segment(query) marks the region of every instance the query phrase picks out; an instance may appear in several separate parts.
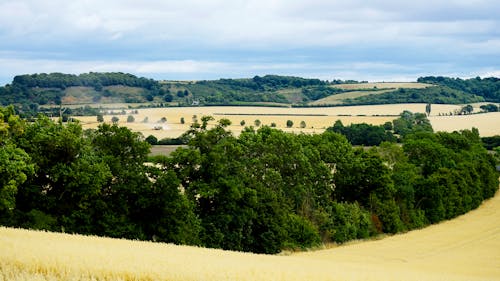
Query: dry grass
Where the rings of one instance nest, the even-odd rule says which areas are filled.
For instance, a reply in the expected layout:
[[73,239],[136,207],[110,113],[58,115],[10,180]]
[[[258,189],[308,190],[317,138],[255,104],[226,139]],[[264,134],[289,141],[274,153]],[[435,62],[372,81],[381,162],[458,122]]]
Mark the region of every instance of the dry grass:
[[371,89],[375,88],[380,89],[387,89],[410,88],[424,88],[432,86],[434,86],[430,84],[413,82],[378,82],[374,83],[363,83],[349,84],[345,84],[333,85],[332,87],[340,88],[343,89],[347,90],[364,89]]
[[500,194],[485,203],[478,209],[456,219],[423,229],[374,241],[362,242],[320,251],[277,256],[260,255],[165,244],[32,231],[4,228],[0,229],[0,280],[471,280],[500,280]]
[[475,114],[471,115],[449,116],[432,116],[429,118],[433,127],[435,131],[448,131],[448,132],[461,130],[466,129],[470,129],[474,127],[478,129],[481,136],[487,136],[500,135],[500,112],[490,112],[492,113]]
[[389,88],[388,90],[368,91],[355,91],[339,94],[329,96],[325,98],[314,101],[309,103],[309,104],[314,105],[323,105],[328,104],[326,105],[342,104],[344,99],[352,99],[373,94],[373,95],[386,93],[391,91]]

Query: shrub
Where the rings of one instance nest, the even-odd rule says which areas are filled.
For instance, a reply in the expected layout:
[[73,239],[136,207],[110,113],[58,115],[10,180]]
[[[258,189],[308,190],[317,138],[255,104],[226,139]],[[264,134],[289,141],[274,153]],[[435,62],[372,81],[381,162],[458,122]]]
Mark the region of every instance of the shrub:
[[295,249],[299,248],[304,249],[319,245],[321,240],[318,231],[311,222],[304,218],[300,216],[294,214],[290,214],[287,219],[286,225],[285,226],[288,236],[284,244],[284,248]]
[[147,142],[152,145],[154,145],[158,144],[158,140],[155,136],[151,135],[150,135],[144,140]]

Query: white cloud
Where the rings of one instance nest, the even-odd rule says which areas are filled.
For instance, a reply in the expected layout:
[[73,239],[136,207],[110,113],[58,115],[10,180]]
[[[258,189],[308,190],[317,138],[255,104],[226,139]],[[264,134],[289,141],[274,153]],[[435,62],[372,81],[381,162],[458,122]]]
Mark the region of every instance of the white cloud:
[[[495,0],[405,1],[385,0],[371,1],[309,0],[236,0],[232,1],[216,0],[147,0],[143,1],[101,0],[46,1],[34,0],[0,0],[0,72],[14,74],[30,72],[51,72],[124,71],[136,73],[211,73],[216,76],[225,76],[232,72],[263,74],[267,71],[324,76],[332,74],[353,75],[345,78],[372,77],[365,73],[381,71],[391,72],[398,77],[410,77],[404,73],[422,73],[416,65],[428,65],[447,64],[451,67],[459,65],[463,56],[476,63],[474,69],[494,68],[499,64],[500,6]],[[322,55],[328,56],[323,60],[308,60]],[[287,57],[287,50],[294,50],[293,57]],[[319,48],[326,54],[317,54]],[[480,59],[485,56],[491,56],[488,60]],[[327,57],[334,56],[339,62]]]

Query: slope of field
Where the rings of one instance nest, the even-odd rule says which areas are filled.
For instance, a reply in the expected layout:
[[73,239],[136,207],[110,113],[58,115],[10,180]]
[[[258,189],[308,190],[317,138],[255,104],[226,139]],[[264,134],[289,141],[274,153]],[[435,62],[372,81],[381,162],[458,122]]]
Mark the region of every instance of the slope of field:
[[450,221],[419,230],[375,241],[361,242],[331,249],[280,256],[261,255],[165,244],[32,231],[0,227],[0,280],[188,280],[500,280],[500,194],[486,202],[476,210]]
[[343,84],[333,85],[332,87],[340,88],[345,90],[366,89],[375,89],[373,88],[382,89],[387,89],[410,88],[424,88],[429,87],[434,85],[430,84],[414,82],[375,82],[373,83],[361,83]]
[[308,104],[313,105],[331,105],[342,104],[344,99],[352,99],[363,96],[369,95],[373,95],[385,93],[391,91],[390,89],[384,89],[386,90],[368,91],[353,91],[345,93],[333,95],[308,103]]

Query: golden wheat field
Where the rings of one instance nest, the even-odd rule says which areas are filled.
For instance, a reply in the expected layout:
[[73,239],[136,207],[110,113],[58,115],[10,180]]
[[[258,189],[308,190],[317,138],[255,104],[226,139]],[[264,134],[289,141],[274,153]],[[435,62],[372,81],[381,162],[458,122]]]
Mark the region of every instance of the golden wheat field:
[[[138,114],[134,114],[135,121],[131,123],[126,122],[127,116],[133,111],[127,108],[126,115],[109,114],[104,116],[105,122],[110,122],[113,116],[120,118],[119,125],[128,127],[135,131],[141,132],[145,136],[153,135],[158,138],[177,137],[188,130],[195,116],[200,120],[201,116],[207,115],[212,116],[217,120],[224,118],[231,120],[232,125],[228,128],[237,135],[246,126],[253,126],[256,119],[260,120],[262,125],[270,125],[275,122],[277,128],[287,131],[310,133],[320,133],[333,124],[336,120],[340,120],[346,125],[363,122],[375,125],[379,125],[393,120],[404,110],[415,112],[425,112],[425,104],[393,104],[389,105],[379,105],[306,108],[262,107],[233,107],[229,106],[215,107],[180,107],[158,108],[138,109]],[[487,114],[483,116],[485,123],[477,122],[470,116],[454,119],[457,115],[449,118],[438,118],[442,114],[447,114],[461,108],[459,105],[432,105],[431,123],[447,120],[452,123],[460,119],[459,129],[469,129],[473,126],[479,127],[480,132],[490,132],[494,134],[500,134],[500,130],[494,123],[495,116]],[[77,117],[85,128],[94,128],[98,125],[96,116]],[[291,120],[294,124],[292,128],[286,128],[286,120]],[[305,129],[299,126],[303,120],[306,124]],[[450,130],[445,126],[440,126],[439,130]],[[168,121],[164,123],[159,122],[164,116]],[[245,126],[240,125],[241,120],[245,121]],[[185,124],[181,124],[181,118],[185,119]],[[161,128],[161,130],[155,130],[155,126]],[[115,110],[116,114],[122,110]],[[144,123],[146,117],[148,121]],[[210,124],[215,124],[215,120]]]
[[[120,119],[119,125],[128,127],[135,131],[141,132],[145,136],[153,135],[160,139],[167,137],[173,138],[179,136],[189,129],[195,115],[199,119],[205,115],[213,116],[217,120],[224,118],[229,119],[233,124],[228,128],[237,135],[246,126],[253,126],[256,119],[260,120],[262,125],[270,125],[275,122],[276,127],[285,131],[311,133],[321,133],[328,127],[333,125],[336,120],[341,120],[344,125],[364,122],[375,125],[379,125],[397,118],[402,111],[407,110],[414,112],[425,112],[425,104],[393,104],[389,105],[380,105],[304,108],[262,107],[180,107],[160,108],[138,109],[138,114],[133,115],[136,121],[129,123],[125,122],[131,110],[126,110],[127,115],[104,115],[105,121],[110,123],[112,117],[116,116]],[[475,127],[479,129],[481,135],[486,136],[500,134],[499,115],[495,113],[482,114],[463,116],[439,116],[444,114],[448,114],[462,107],[459,105],[432,105],[430,120],[435,130],[450,131]],[[84,128],[95,128],[98,124],[95,116],[76,117],[81,121]],[[291,120],[294,124],[292,128],[286,127],[287,120]],[[306,128],[300,128],[301,120],[305,122]],[[164,117],[168,120],[164,123],[158,122]],[[241,120],[245,120],[245,126],[240,125]],[[180,123],[181,118],[185,119],[185,124]],[[155,126],[162,130],[154,130]],[[149,122],[143,122],[146,117]],[[215,124],[216,120],[210,123]],[[118,112],[122,110],[114,110]]]
[[0,227],[0,280],[199,280],[408,280],[500,280],[500,194],[484,203],[478,209],[452,220],[422,229],[377,240],[351,243],[347,245],[316,251],[275,255],[261,255],[167,244],[22,230]]

